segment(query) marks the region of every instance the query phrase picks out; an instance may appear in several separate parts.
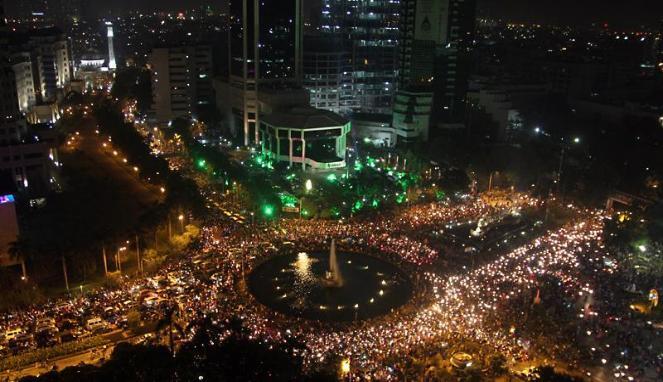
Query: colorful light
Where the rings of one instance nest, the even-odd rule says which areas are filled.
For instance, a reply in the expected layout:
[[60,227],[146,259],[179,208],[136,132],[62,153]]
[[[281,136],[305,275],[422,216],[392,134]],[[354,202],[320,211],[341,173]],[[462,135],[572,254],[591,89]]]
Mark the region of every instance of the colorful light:
[[15,199],[13,195],[11,194],[7,194],[9,195],[0,195],[0,204],[12,203],[15,202]]

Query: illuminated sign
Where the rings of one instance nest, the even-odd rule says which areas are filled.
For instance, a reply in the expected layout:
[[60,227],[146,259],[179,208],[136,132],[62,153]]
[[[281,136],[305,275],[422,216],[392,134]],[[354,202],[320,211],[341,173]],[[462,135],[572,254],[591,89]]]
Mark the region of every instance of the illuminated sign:
[[10,194],[8,195],[0,195],[0,204],[11,203],[15,201],[14,196]]

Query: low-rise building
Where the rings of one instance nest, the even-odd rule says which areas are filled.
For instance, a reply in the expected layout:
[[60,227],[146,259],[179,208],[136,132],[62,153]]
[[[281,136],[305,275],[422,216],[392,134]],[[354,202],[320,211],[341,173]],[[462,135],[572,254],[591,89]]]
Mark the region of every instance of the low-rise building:
[[277,111],[262,116],[259,129],[260,141],[263,152],[276,161],[287,162],[291,165],[300,163],[303,170],[321,171],[346,167],[347,136],[351,129],[351,122],[345,118],[335,113],[306,106],[297,107],[284,111]]
[[390,148],[396,146],[397,140],[397,136],[394,129],[391,125],[393,116],[386,114],[354,113],[351,118],[352,122],[354,136],[366,143],[372,144],[377,147],[383,147]]

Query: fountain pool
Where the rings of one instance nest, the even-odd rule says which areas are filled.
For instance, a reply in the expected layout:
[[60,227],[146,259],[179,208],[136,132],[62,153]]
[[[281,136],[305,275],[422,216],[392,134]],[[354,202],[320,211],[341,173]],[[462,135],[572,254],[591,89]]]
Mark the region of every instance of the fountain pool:
[[367,255],[342,252],[336,253],[333,243],[330,253],[323,251],[319,252],[278,255],[257,266],[249,276],[247,282],[251,292],[259,302],[281,313],[313,320],[334,321],[348,321],[365,319],[385,314],[407,302],[412,295],[412,286],[407,276],[397,267],[383,260]]

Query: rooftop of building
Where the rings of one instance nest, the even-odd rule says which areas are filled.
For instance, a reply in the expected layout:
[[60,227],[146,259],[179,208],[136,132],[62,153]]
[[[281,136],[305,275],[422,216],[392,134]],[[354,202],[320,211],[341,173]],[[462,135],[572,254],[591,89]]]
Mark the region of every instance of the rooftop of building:
[[350,122],[345,118],[333,112],[315,108],[308,106],[299,106],[283,111],[279,111],[266,115],[261,116],[262,120],[267,124],[278,127],[302,129],[310,129],[341,126],[345,125]]

